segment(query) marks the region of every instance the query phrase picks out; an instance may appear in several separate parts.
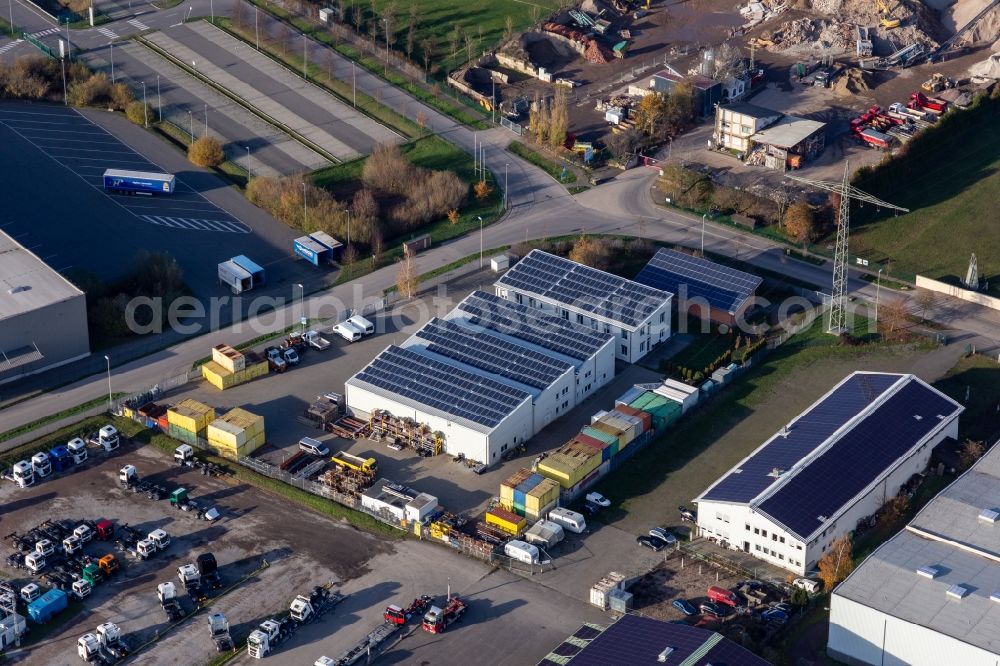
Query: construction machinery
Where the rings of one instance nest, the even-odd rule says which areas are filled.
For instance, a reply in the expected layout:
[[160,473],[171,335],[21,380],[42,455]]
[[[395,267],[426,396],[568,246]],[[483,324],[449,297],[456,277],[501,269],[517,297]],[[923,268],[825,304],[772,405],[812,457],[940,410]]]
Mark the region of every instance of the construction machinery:
[[405,625],[409,620],[425,610],[432,603],[432,598],[426,595],[414,599],[412,603],[406,609],[394,604],[387,606],[383,614],[384,622],[400,626]]
[[953,88],[955,85],[955,81],[940,73],[933,73],[930,78],[921,84],[921,88],[926,92],[932,93],[936,93],[946,89]]
[[171,582],[160,583],[157,587],[157,597],[162,608],[167,618],[168,622],[173,622],[178,620],[185,615],[176,591],[176,586]]
[[880,24],[883,28],[892,29],[899,27],[901,23],[901,20],[895,16],[894,7],[890,7],[888,3],[884,0],[876,0],[876,2],[880,18]]
[[458,597],[454,596],[448,601],[444,609],[435,606],[431,607],[424,616],[422,623],[422,629],[427,632],[437,634],[444,632],[446,628],[461,618],[467,610],[467,604]]
[[378,464],[375,458],[364,458],[350,454],[344,451],[340,451],[331,458],[332,462],[336,465],[353,471],[359,473],[372,476],[376,475],[378,471]]
[[232,638],[230,634],[230,629],[228,621],[226,617],[223,613],[213,613],[208,616],[207,621],[210,636],[216,646],[217,652],[225,652],[233,650],[235,646]]

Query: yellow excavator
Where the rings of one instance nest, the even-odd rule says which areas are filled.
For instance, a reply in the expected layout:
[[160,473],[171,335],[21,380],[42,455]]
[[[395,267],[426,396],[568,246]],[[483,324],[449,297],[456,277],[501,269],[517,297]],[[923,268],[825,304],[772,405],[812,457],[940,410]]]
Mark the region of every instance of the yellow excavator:
[[894,15],[894,8],[890,8],[888,4],[883,0],[876,0],[877,5],[880,17],[880,23],[883,28],[892,29],[899,27],[902,21]]

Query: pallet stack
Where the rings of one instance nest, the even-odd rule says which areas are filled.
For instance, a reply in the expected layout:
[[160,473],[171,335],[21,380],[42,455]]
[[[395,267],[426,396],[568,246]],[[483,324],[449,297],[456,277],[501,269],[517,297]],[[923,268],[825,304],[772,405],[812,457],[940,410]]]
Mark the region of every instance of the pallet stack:
[[443,433],[433,431],[425,424],[419,423],[409,418],[399,418],[384,410],[374,410],[371,415],[369,423],[373,439],[377,441],[386,440],[418,450],[426,451],[431,455],[439,455],[443,449],[444,441]]

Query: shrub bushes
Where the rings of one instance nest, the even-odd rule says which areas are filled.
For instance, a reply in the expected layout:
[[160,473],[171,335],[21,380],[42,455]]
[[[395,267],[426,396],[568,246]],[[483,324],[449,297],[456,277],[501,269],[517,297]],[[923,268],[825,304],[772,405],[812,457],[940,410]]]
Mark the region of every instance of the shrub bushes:
[[222,164],[226,158],[222,143],[216,138],[212,136],[204,135],[189,145],[188,152],[188,159],[194,164],[201,167],[211,168],[215,168]]

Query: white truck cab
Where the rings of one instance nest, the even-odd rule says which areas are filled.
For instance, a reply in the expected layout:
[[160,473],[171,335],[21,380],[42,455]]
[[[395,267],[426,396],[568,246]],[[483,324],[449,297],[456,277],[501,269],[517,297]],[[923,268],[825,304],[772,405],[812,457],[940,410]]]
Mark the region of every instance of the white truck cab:
[[194,448],[187,444],[183,444],[176,447],[174,455],[175,462],[179,465],[188,465],[194,459]]
[[78,437],[69,441],[66,446],[73,458],[75,464],[79,464],[87,460],[88,457],[86,441]]
[[119,434],[116,428],[111,425],[105,425],[97,432],[97,442],[106,452],[110,452],[119,448]]
[[33,455],[31,459],[31,462],[35,475],[39,477],[45,477],[51,474],[52,470],[51,460],[50,459],[48,453],[40,452]]
[[13,476],[15,481],[19,487],[24,488],[34,485],[35,480],[34,469],[31,462],[22,460],[13,465]]

